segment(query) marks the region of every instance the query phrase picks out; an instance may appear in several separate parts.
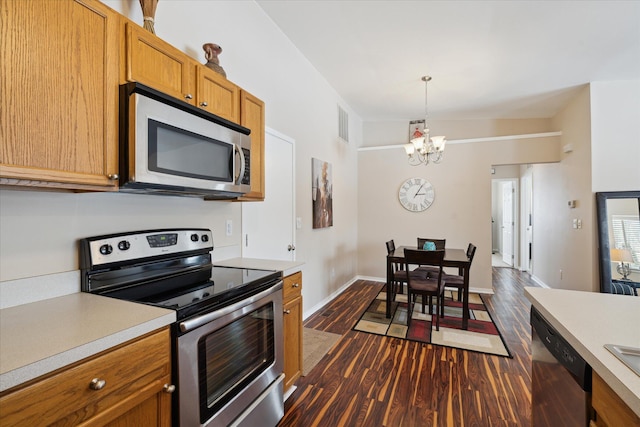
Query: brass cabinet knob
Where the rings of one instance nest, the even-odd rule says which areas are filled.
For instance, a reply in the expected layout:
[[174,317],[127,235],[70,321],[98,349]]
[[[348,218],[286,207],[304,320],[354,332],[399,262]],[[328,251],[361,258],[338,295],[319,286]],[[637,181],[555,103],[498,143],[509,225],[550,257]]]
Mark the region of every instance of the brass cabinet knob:
[[109,180],[115,181],[119,180],[119,175],[117,174],[109,174],[108,177]]
[[93,378],[95,379],[92,379],[88,387],[92,390],[100,390],[105,387],[106,383],[106,381],[102,379],[97,378]]
[[163,387],[163,391],[170,394],[174,392],[176,387],[172,384],[165,384]]
[[299,283],[296,283],[292,284],[293,289],[294,288],[296,288],[300,287]]
[[207,107],[208,105],[209,104],[205,101],[204,101],[200,103],[200,106],[203,107]]
[[288,310],[284,310],[284,314],[290,314],[291,312],[291,310],[287,309]]
[[186,94],[185,97],[185,99],[191,99],[193,98],[192,94]]

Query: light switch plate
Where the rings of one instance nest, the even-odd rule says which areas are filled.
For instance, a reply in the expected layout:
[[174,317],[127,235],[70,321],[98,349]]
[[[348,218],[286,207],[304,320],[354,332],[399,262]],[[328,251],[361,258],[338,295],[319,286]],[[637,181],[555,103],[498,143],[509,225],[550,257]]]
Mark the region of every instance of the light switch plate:
[[229,219],[227,220],[226,221],[226,236],[231,236],[233,231],[232,219]]
[[296,227],[297,229],[301,229],[302,227],[302,219],[301,217],[297,217],[296,220]]

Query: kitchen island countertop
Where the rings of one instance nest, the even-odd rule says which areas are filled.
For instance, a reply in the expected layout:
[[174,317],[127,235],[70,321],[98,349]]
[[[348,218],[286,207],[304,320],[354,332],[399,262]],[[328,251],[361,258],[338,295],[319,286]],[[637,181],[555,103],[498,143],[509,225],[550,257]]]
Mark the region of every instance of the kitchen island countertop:
[[0,310],[0,392],[21,384],[168,325],[175,321],[175,311],[86,293],[80,292],[7,308]]
[[592,368],[631,409],[640,417],[640,377],[624,364],[604,347],[605,344],[616,344],[624,346],[640,348],[640,297],[635,297],[591,292],[525,287],[525,294],[532,304],[542,315],[560,334],[586,361]]

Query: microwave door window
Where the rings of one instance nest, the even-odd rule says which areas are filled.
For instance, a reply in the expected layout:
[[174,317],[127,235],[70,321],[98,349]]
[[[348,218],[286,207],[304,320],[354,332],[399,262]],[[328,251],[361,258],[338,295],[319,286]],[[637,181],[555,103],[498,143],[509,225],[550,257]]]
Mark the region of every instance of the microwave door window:
[[166,174],[216,181],[233,182],[233,159],[234,153],[233,145],[149,119],[149,170]]

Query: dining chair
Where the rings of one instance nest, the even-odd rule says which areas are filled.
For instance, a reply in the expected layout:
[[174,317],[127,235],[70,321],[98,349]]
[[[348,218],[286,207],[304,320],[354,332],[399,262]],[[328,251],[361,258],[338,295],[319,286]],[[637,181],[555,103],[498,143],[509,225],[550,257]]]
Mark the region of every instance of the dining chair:
[[411,271],[411,266],[425,267],[427,266],[437,268],[438,272],[437,274],[426,272],[419,274],[409,274],[407,277],[407,294],[408,298],[407,319],[407,325],[410,326],[411,319],[418,294],[422,296],[422,312],[425,313],[425,307],[427,296],[429,299],[429,314],[433,315],[432,297],[436,296],[436,330],[439,330],[439,319],[444,316],[444,288],[442,280],[443,273],[442,269],[445,251],[441,250],[430,251],[420,250],[404,249],[405,271]]
[[[444,273],[443,276],[444,288],[456,288],[458,296],[458,301],[461,301],[461,297],[464,290],[464,277],[461,275],[451,275]],[[469,260],[469,264],[471,264],[475,255],[476,250],[476,246],[471,243],[469,243],[466,253],[466,255]]]
[[[407,281],[407,272],[404,268],[404,264],[400,262],[393,262],[392,265],[392,279],[391,286],[399,288],[399,293],[402,294],[404,293],[404,285]],[[395,251],[395,244],[393,239],[386,242],[386,246],[388,255]],[[398,289],[395,289],[386,291],[391,291],[393,296],[392,300],[395,300],[396,293],[398,293]]]
[[425,243],[429,242],[433,242],[435,246],[435,250],[443,250],[445,249],[446,239],[440,239],[420,238],[418,236],[417,241],[417,248],[420,249],[424,249]]
[[[425,243],[429,242],[433,242],[435,246],[435,250],[445,250],[446,239],[439,239],[421,238],[417,238],[417,249],[425,249]],[[423,272],[430,272],[436,274],[438,269],[434,267],[419,267],[416,271]]]

